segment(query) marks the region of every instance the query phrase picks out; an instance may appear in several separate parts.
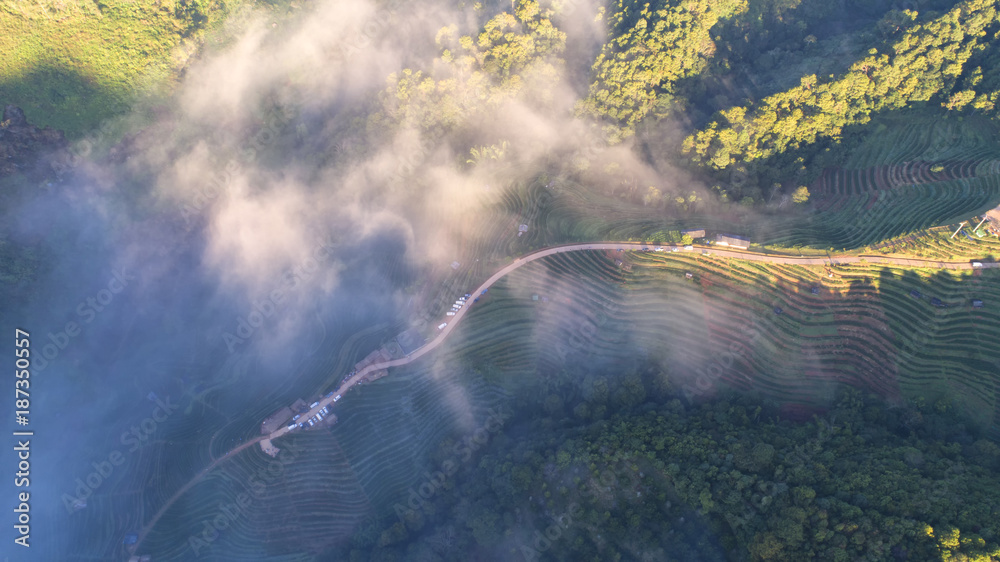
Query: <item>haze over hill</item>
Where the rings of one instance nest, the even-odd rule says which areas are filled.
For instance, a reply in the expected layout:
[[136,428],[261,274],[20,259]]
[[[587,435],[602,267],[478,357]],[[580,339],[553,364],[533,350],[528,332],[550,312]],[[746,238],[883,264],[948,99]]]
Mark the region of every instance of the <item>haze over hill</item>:
[[[537,502],[587,464],[579,451],[609,437],[604,420],[653,410],[684,394],[689,405],[737,391],[758,397],[777,414],[803,419],[832,405],[862,415],[835,397],[845,383],[873,393],[901,412],[922,393],[947,412],[950,399],[975,411],[953,435],[934,423],[933,439],[952,439],[985,456],[983,472],[996,478],[988,441],[999,414],[995,314],[971,309],[995,296],[995,270],[943,273],[897,267],[749,265],[701,254],[599,252],[547,258],[513,273],[471,310],[461,332],[431,355],[351,394],[335,407],[339,422],[327,431],[288,436],[276,461],[253,446],[227,460],[227,452],[260,434],[259,423],[280,408],[334,389],[359,361],[409,328],[427,338],[453,302],[512,260],[538,248],[566,242],[636,240],[680,248],[693,241],[688,228],[751,238],[754,249],[824,257],[909,240],[905,252],[944,261],[991,260],[1000,244],[978,227],[961,239],[937,229],[969,220],[1000,203],[996,142],[995,2],[840,3],[755,1],[613,2],[415,3],[315,0],[304,2],[173,2],[138,8],[115,2],[1,10],[20,34],[60,22],[82,26],[78,59],[60,34],[46,59],[37,38],[5,63],[0,102],[24,106],[25,121],[11,108],[0,131],[4,224],[0,239],[5,294],[0,303],[6,331],[30,330],[32,346],[32,560],[129,559],[128,536],[147,530],[138,553],[160,560],[248,560],[422,557],[426,546],[441,556],[453,539],[485,559],[505,559],[528,533],[517,509],[554,518],[570,505]],[[446,460],[462,459],[461,485],[479,479],[462,448],[490,422],[489,440],[474,447],[476,456],[514,449],[519,439],[556,458],[535,435],[578,435],[580,447],[551,462],[520,459],[545,471],[546,483],[500,468],[492,483],[505,511],[483,514],[440,490],[420,504],[427,525],[396,509]],[[765,530],[724,532],[711,496],[670,516],[691,518],[683,544],[732,559],[780,550]],[[118,60],[99,67],[88,46],[108,21],[138,21],[165,34],[143,48],[133,33],[117,38],[121,57],[148,56],[145,71]],[[455,513],[467,515],[474,542],[448,534]],[[28,127],[62,118],[72,141]],[[80,116],[87,96],[107,96],[99,117]],[[702,389],[705,373],[717,368],[720,349],[729,349],[729,363]],[[661,547],[634,546],[634,557],[664,555]],[[615,537],[607,548],[628,552],[629,541],[595,526]],[[71,85],[64,65],[87,65]],[[227,528],[203,534],[221,511]],[[282,472],[248,484],[277,461]]]

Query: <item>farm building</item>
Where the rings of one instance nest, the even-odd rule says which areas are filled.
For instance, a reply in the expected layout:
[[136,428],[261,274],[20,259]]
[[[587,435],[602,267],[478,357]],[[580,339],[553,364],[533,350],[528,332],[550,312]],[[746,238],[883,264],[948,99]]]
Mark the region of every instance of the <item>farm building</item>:
[[274,432],[284,425],[286,421],[293,417],[294,412],[293,412],[292,408],[286,406],[275,412],[262,422],[261,427],[261,433],[266,435]]
[[396,339],[397,343],[405,355],[408,355],[423,345],[425,338],[422,337],[417,330],[411,328],[399,334]]
[[972,307],[977,308],[983,308],[983,301],[981,300],[972,300]]
[[354,367],[355,372],[359,371],[372,364],[381,363],[389,361],[391,357],[387,351],[382,347],[380,347],[366,356],[366,357],[357,363]]
[[706,237],[706,233],[705,229],[691,229],[687,230],[682,230],[681,233],[683,235],[688,235],[695,239],[702,238]]
[[726,234],[719,234],[716,238],[716,244],[722,246],[729,246],[744,249],[748,249],[750,245],[750,240],[747,238],[739,236]]

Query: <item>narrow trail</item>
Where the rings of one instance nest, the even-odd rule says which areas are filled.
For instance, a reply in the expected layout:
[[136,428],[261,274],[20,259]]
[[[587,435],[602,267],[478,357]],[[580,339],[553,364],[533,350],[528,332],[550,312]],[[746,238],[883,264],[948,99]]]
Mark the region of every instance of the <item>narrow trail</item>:
[[[334,402],[335,396],[342,396],[367,375],[376,371],[406,365],[424,356],[443,344],[472,307],[473,301],[509,273],[529,263],[552,255],[576,251],[662,248],[667,252],[675,246],[679,255],[701,256],[703,250],[710,251],[709,257],[720,257],[779,264],[820,266],[858,263],[863,262],[917,268],[960,270],[970,270],[974,268],[971,260],[956,262],[859,254],[798,257],[700,245],[692,246],[693,250],[684,250],[682,246],[652,244],[640,242],[595,242],[591,243],[565,244],[542,249],[518,258],[492,275],[472,293],[467,305],[458,310],[436,337],[406,357],[370,365],[346,379],[339,388],[328,397],[322,399],[306,413],[301,414],[302,419],[308,419]],[[176,500],[219,464],[234,457],[239,452],[254,444],[264,441],[270,442],[292,431],[285,426],[266,436],[259,436],[233,449],[213,462],[197,474],[183,487],[175,493],[142,530],[134,547],[135,552],[161,516]],[[999,268],[1000,263],[982,262],[982,268]]]
[[161,508],[146,525],[139,534],[134,549],[137,553],[140,545],[156,523],[173,503],[181,496],[201,480],[206,475],[219,465],[235,457],[237,452],[256,444],[268,437],[261,435],[249,441],[230,450],[221,457],[217,458],[198,473],[186,484],[175,493]]

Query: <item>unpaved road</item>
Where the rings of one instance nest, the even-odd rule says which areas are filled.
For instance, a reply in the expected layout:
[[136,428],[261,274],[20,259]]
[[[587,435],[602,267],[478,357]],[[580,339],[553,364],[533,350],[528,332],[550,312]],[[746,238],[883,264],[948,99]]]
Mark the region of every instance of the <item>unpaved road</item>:
[[[369,365],[344,381],[331,397],[320,400],[319,404],[303,415],[301,419],[309,419],[325,407],[333,403],[336,395],[343,395],[368,374],[379,370],[405,365],[434,350],[445,341],[472,306],[472,301],[509,273],[528,263],[555,254],[587,250],[651,249],[659,247],[668,253],[673,246],[678,249],[677,254],[700,255],[702,251],[709,251],[711,256],[731,258],[780,264],[818,266],[857,263],[864,261],[869,263],[940,269],[972,269],[971,261],[953,262],[907,258],[896,258],[879,255],[847,255],[823,257],[799,257],[761,253],[727,248],[721,249],[717,246],[694,246],[694,250],[684,250],[682,246],[665,245],[661,246],[639,242],[599,242],[591,243],[569,244],[545,248],[519,258],[498,271],[472,292],[468,303],[459,310],[454,317],[448,317],[447,325],[434,339],[404,358]],[[271,433],[267,438],[271,441],[292,431],[285,426]],[[999,263],[984,263],[983,267],[999,267]]]
[[[638,242],[597,242],[561,245],[542,249],[519,258],[498,271],[472,292],[467,305],[463,306],[434,339],[404,358],[369,365],[344,381],[340,387],[328,398],[324,398],[299,419],[309,419],[326,406],[332,404],[336,395],[343,395],[369,373],[384,369],[406,365],[433,351],[447,339],[472,306],[472,301],[509,273],[531,262],[556,254],[589,250],[611,250],[626,249],[631,250],[660,247],[667,253],[671,247],[678,247],[677,253],[683,255],[700,255],[703,250],[710,251],[710,257],[723,257],[780,264],[818,266],[865,262],[919,268],[965,270],[972,269],[971,261],[955,262],[909,258],[897,258],[878,255],[846,255],[822,257],[799,257],[761,253],[714,246],[694,246],[694,250],[684,250],[682,246],[664,245],[660,246]],[[187,484],[175,493],[142,530],[135,546],[137,552],[140,544],[161,516],[179,497],[219,464],[234,457],[240,451],[254,444],[265,440],[265,436],[259,436],[235,448],[216,460],[200,472]],[[272,441],[291,431],[285,426],[267,436],[267,440]],[[983,262],[983,268],[1000,268],[1000,263]]]

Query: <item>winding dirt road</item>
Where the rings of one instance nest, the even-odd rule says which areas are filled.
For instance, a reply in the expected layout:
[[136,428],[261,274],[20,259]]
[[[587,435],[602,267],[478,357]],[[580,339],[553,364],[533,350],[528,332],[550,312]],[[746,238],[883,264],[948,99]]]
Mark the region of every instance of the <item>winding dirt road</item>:
[[[711,256],[766,262],[778,264],[822,266],[865,262],[910,267],[940,269],[973,269],[972,261],[954,262],[908,258],[896,258],[879,255],[848,255],[821,257],[798,257],[755,252],[701,245],[693,246],[694,250],[684,250],[682,246],[665,245],[661,246],[639,242],[597,242],[560,245],[542,249],[519,258],[495,273],[473,292],[469,302],[448,320],[448,324],[435,338],[406,357],[367,366],[344,381],[331,397],[323,399],[307,413],[302,414],[302,419],[309,419],[325,407],[333,403],[336,395],[343,395],[368,374],[376,371],[408,364],[431,352],[445,341],[472,306],[472,300],[480,295],[509,273],[526,264],[555,254],[587,250],[650,249],[661,247],[665,253],[676,246],[678,254],[701,255],[701,251],[709,251]],[[286,425],[267,436],[269,442],[292,431]],[[983,263],[983,267],[1000,267],[1000,263]]]
[[[661,246],[639,242],[596,242],[592,243],[569,244],[545,248],[518,258],[495,273],[475,290],[466,305],[462,307],[434,339],[405,357],[367,366],[344,381],[340,387],[328,398],[324,398],[299,419],[309,419],[325,407],[333,403],[336,395],[343,395],[367,375],[376,371],[405,365],[417,360],[443,344],[472,306],[472,301],[509,273],[531,262],[556,254],[589,250],[635,250],[661,248],[666,252],[675,247],[680,255],[703,255],[701,251],[708,250],[711,257],[722,257],[779,264],[817,266],[858,263],[862,262],[918,268],[961,270],[973,269],[971,261],[951,262],[910,258],[899,258],[877,255],[846,255],[822,257],[800,257],[754,252],[715,246],[694,246],[694,250],[684,250],[682,246],[665,245]],[[175,493],[142,530],[135,545],[136,550],[158,520],[175,501],[205,475],[221,463],[234,458],[236,453],[258,442],[264,447],[274,440],[292,431],[285,426],[265,437],[260,436],[240,445],[216,460],[200,472],[187,484]],[[982,268],[1000,268],[1000,263],[982,262]]]
[[220,464],[230,459],[235,457],[237,453],[265,439],[265,436],[258,436],[230,450],[221,457],[217,458],[198,473],[186,484],[175,493],[142,529],[134,546],[134,550],[138,553],[138,548],[153,527],[171,505],[198,482],[206,475]]

